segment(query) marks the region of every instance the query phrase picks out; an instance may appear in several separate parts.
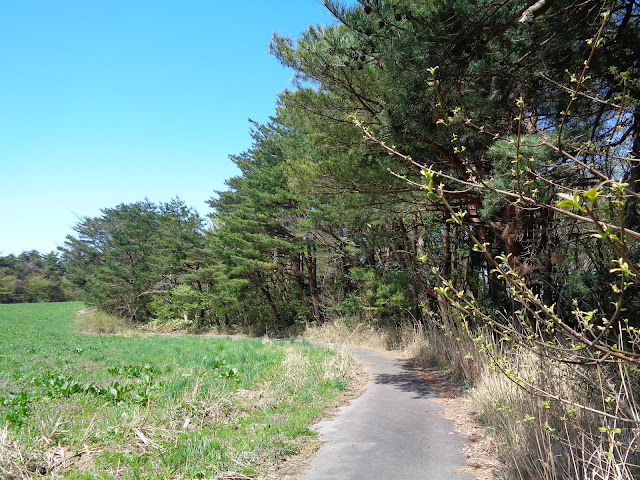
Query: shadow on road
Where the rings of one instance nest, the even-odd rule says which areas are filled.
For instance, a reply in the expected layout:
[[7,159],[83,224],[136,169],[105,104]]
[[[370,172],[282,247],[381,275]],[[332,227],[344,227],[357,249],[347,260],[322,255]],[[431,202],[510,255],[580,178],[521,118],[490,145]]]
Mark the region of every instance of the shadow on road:
[[395,374],[374,374],[373,379],[374,383],[384,385],[391,385],[396,387],[403,391],[414,394],[414,398],[429,398],[438,396],[437,391],[431,387],[428,383],[421,379],[416,370],[411,367],[403,364],[401,368],[401,373]]

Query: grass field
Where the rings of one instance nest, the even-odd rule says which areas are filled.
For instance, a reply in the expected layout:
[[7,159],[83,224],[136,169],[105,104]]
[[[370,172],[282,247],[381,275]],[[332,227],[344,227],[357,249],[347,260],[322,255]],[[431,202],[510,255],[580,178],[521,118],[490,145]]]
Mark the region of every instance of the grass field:
[[284,458],[298,452],[313,433],[308,428],[344,390],[355,367],[350,359],[329,350],[291,342],[279,343],[192,336],[178,337],[137,335],[123,336],[89,335],[73,332],[71,324],[82,303],[0,305],[0,478],[26,478],[55,477],[75,479],[145,479],[240,478],[264,475]]

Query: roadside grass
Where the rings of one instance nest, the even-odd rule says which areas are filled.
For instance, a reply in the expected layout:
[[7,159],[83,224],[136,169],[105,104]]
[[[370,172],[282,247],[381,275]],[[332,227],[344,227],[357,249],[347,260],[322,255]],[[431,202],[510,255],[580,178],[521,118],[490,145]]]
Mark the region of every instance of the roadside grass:
[[213,478],[235,474],[258,478],[287,457],[300,451],[314,433],[309,428],[346,388],[356,368],[350,357],[303,342],[267,342],[191,336],[178,337],[141,335],[119,336],[80,334],[71,329],[75,316],[84,304],[76,303],[0,305],[0,478],[27,478],[54,477],[85,480],[109,478],[128,479]]
[[422,330],[420,326],[407,323],[394,330],[374,327],[364,323],[348,324],[340,320],[334,320],[317,326],[313,325],[309,326],[304,333],[304,338],[310,341],[339,346],[357,346],[382,351],[392,351],[398,355],[406,357],[413,356],[414,349],[419,347],[419,343],[423,341]]

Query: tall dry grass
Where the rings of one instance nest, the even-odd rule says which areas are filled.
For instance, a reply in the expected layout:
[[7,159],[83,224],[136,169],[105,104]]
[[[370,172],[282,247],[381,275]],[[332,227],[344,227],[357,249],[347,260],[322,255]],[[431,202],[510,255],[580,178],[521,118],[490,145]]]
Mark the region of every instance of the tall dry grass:
[[[639,426],[618,421],[615,416],[624,416],[622,402],[629,401],[602,395],[611,385],[604,385],[605,377],[591,367],[566,365],[543,357],[525,353],[516,353],[509,363],[509,375],[489,368],[469,393],[471,400],[480,412],[485,425],[493,431],[501,446],[500,451],[511,467],[514,478],[533,479],[594,479],[631,480],[638,477],[640,454],[637,443],[640,432]],[[516,384],[524,383],[539,390],[534,392]],[[596,412],[601,410],[610,417]]]
[[79,310],[76,314],[74,321],[74,327],[77,331],[94,334],[114,334],[121,333],[131,328],[131,325],[124,319],[101,311],[96,308],[89,307]]
[[338,320],[316,325],[310,325],[304,333],[304,338],[311,342],[317,342],[337,346],[356,346],[369,348],[379,350],[387,350],[390,344],[386,333],[372,328],[363,323],[359,323],[352,327],[343,322]]
[[438,329],[427,329],[425,347],[419,358],[426,364],[437,365],[443,362],[471,387],[466,394],[479,414],[481,421],[497,441],[499,455],[509,468],[508,479],[575,480],[631,480],[640,478],[640,424],[619,422],[615,417],[638,418],[633,394],[640,386],[637,371],[623,378],[613,367],[604,365],[571,365],[484,337],[482,342],[474,342],[468,334],[446,334]]
[[12,440],[7,424],[0,431],[0,478],[13,479],[20,480],[30,478],[28,470],[25,466],[25,456],[18,445]]

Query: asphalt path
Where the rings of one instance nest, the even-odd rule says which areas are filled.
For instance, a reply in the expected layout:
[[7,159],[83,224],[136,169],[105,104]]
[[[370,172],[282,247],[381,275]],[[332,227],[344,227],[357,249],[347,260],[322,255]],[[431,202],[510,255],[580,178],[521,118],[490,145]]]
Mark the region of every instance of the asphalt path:
[[434,401],[438,393],[401,359],[391,358],[375,351],[360,349],[350,349],[352,353],[364,364],[371,377],[363,394],[341,410],[335,417],[318,425],[317,429],[324,444],[310,461],[308,470],[298,480],[372,480],[472,480],[472,476],[453,472],[466,462],[461,450],[466,440],[452,432],[453,424],[438,414],[442,407]]

